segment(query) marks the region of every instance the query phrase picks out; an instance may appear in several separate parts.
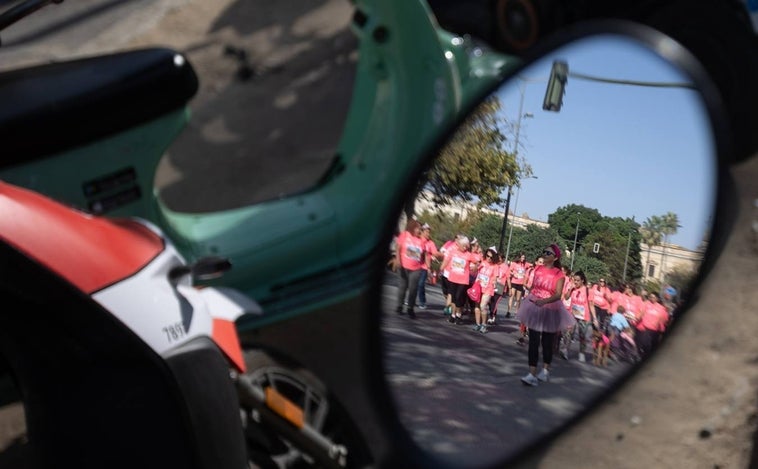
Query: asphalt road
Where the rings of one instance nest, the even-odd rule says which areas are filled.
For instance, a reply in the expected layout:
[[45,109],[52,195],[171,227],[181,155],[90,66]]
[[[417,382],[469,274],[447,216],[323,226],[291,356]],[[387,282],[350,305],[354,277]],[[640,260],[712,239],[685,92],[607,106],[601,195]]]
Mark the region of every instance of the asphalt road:
[[526,347],[516,343],[520,335],[518,320],[504,318],[507,307],[507,297],[501,298],[498,324],[489,328],[486,334],[473,331],[473,318],[464,317],[465,325],[449,324],[443,312],[444,303],[440,287],[427,285],[427,310],[417,310],[415,320],[395,312],[398,279],[396,274],[388,274],[384,285],[382,331],[386,346],[384,360],[388,378],[404,425],[419,445],[433,453],[459,463],[490,462],[515,453],[564,424],[588,406],[632,365],[626,363],[610,361],[608,368],[592,365],[590,354],[586,363],[577,361],[578,343],[574,342],[569,352],[569,361],[554,356],[550,381],[535,387],[524,386],[519,379],[528,371]]

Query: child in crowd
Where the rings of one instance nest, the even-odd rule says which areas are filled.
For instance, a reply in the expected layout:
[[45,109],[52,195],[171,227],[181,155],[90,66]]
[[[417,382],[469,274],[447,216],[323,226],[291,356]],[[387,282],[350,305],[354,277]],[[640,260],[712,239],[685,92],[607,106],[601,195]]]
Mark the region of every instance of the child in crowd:
[[628,329],[631,331],[631,326],[625,315],[625,309],[622,305],[618,305],[617,310],[612,312],[609,323],[610,329],[609,333],[619,333]]
[[610,343],[610,355],[614,360],[621,361],[629,361],[634,362],[638,361],[637,347],[634,337],[634,330],[628,319],[625,309],[622,305],[617,305],[616,311],[612,311],[609,319],[608,336]]
[[593,364],[597,366],[607,366],[607,363],[610,352],[610,338],[600,329],[593,326],[592,332],[594,355]]

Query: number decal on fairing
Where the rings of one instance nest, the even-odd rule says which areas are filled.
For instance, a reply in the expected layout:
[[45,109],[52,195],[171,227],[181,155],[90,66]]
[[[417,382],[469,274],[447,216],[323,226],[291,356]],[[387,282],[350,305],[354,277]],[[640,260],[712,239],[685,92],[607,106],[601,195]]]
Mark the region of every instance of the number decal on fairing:
[[186,333],[184,326],[181,322],[177,322],[162,328],[162,330],[166,335],[167,340],[170,344],[185,337]]

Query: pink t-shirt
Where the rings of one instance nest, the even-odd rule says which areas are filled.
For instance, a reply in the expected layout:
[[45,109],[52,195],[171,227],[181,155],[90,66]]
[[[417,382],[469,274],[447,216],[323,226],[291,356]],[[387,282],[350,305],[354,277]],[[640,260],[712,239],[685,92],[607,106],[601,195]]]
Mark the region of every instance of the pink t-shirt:
[[554,267],[550,268],[539,265],[534,270],[534,279],[531,290],[531,294],[537,298],[542,299],[552,296],[555,292],[559,280],[564,277],[563,273],[560,268]]
[[589,289],[584,286],[580,287],[575,289],[571,293],[569,311],[573,314],[575,318],[586,321],[591,321],[591,312],[588,300]]
[[436,246],[432,240],[428,238],[424,245],[424,249],[426,254],[425,257],[424,269],[428,270],[431,264],[432,256],[438,253]]
[[499,271],[498,265],[487,262],[483,262],[479,268],[476,280],[482,285],[482,291],[483,295],[493,296],[494,292],[496,279]]
[[506,285],[510,274],[510,268],[508,264],[504,262],[498,264],[498,272],[497,281],[505,285]]
[[512,262],[510,266],[511,278],[511,283],[518,285],[523,285],[527,279],[528,271],[531,266],[528,262]]
[[604,310],[608,310],[611,305],[608,299],[610,297],[611,293],[610,289],[606,286],[607,287],[601,287],[598,285],[594,285],[590,290],[594,305]]
[[[456,244],[454,240],[450,240],[446,242],[445,242],[440,249],[440,251],[443,255],[447,256],[447,254]],[[445,267],[445,268],[442,272],[443,277],[448,278],[449,276],[449,268]]]
[[561,294],[561,298],[567,310],[570,310],[571,298],[565,298],[574,286],[573,281],[567,277],[565,283],[564,281],[564,286],[563,291]]
[[406,269],[411,270],[418,270],[425,267],[425,240],[419,237],[414,236],[413,234],[407,231],[403,231],[398,237],[398,249],[400,254],[401,266]]
[[616,313],[618,305],[623,306],[625,310],[624,315],[628,318],[633,316],[635,323],[640,317],[643,306],[641,297],[634,295],[629,295],[619,292],[614,297],[611,306],[611,311]]
[[472,272],[478,269],[478,265],[482,262],[483,258],[483,257],[482,253],[478,252],[473,252],[471,253],[473,257],[470,261],[470,272]]
[[462,251],[455,246],[447,251],[445,261],[445,267],[448,271],[448,280],[454,283],[468,285],[470,280],[470,263],[476,258],[476,254],[466,251]]
[[665,307],[659,303],[648,302],[641,317],[640,321],[637,326],[637,330],[652,330],[660,332],[664,332],[669,319],[669,315]]
[[447,240],[440,249],[440,251],[444,253],[448,250],[455,246],[455,241],[453,240]]
[[530,264],[530,268],[527,272],[527,279],[524,285],[526,288],[531,289],[533,285],[535,273],[535,270],[537,266],[531,266]]

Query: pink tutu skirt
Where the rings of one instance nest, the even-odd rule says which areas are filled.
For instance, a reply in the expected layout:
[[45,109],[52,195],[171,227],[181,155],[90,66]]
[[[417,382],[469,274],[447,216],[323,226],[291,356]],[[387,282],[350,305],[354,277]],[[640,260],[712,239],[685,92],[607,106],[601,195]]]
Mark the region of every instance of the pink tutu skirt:
[[542,332],[558,332],[563,331],[574,325],[576,321],[560,300],[540,306],[530,301],[536,298],[530,294],[522,300],[516,315],[517,319],[528,328],[534,330]]

